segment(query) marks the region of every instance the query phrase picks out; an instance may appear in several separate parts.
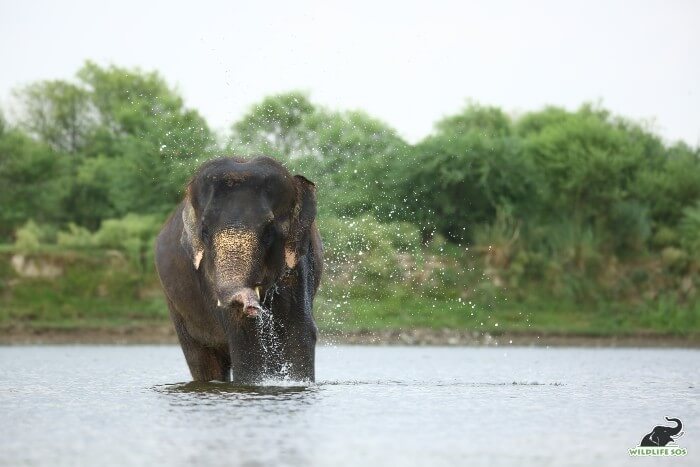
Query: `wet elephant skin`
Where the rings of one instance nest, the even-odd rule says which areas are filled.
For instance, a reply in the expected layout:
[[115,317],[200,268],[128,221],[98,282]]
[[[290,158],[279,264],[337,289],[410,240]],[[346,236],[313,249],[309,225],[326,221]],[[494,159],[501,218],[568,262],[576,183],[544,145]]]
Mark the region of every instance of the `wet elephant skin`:
[[155,248],[156,267],[179,340],[193,379],[197,381],[216,380],[252,384],[266,377],[286,376],[294,380],[313,381],[317,329],[312,314],[312,306],[322,273],[322,244],[316,224],[316,189],[314,184],[300,175],[292,176],[284,166],[268,156],[253,159],[223,158],[208,161],[199,168],[187,186],[184,198],[166,222],[157,238]]

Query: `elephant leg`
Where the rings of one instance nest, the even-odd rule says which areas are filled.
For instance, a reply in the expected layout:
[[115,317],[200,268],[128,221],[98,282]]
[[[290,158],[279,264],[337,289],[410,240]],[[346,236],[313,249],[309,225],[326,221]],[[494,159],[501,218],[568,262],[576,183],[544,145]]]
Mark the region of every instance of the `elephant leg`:
[[179,315],[171,310],[171,315],[178,338],[191,374],[194,381],[230,381],[230,370],[231,366],[227,349],[219,349],[205,346],[193,339],[187,331],[182,320]]
[[313,382],[315,378],[315,348],[317,337],[317,332],[315,324],[310,320],[292,326],[285,334],[283,342],[284,353],[289,377],[295,380],[309,381]]

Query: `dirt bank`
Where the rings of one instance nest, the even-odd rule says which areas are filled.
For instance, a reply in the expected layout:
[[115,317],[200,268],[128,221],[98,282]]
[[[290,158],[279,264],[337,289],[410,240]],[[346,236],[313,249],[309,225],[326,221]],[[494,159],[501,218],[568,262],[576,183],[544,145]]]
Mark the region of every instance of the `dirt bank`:
[[[413,329],[409,330],[385,330],[375,331],[363,330],[339,333],[335,332],[320,332],[320,343],[334,345],[348,344],[369,345],[455,345],[478,346],[571,346],[594,347],[673,347],[700,348],[700,336],[671,336],[655,334],[643,334],[623,336],[590,336],[555,334],[511,334],[495,335],[464,330],[446,329]],[[54,329],[8,328],[2,329],[0,333],[0,345],[75,344],[122,344],[126,345],[147,344],[178,344],[172,325],[167,324],[149,325],[80,329]]]

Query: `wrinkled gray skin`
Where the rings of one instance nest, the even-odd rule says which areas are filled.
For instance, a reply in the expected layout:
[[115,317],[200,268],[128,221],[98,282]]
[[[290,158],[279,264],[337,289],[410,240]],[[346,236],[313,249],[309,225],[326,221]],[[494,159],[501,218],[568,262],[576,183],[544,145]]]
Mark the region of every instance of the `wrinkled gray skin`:
[[315,221],[316,211],[315,185],[301,176],[293,176],[275,160],[267,157],[251,159],[221,158],[203,164],[189,183],[185,197],[162,228],[155,245],[156,266],[178,337],[193,379],[197,381],[219,380],[250,384],[266,377],[283,375],[296,380],[313,381],[317,330],[312,315],[312,303],[322,274],[322,244]]
[[682,429],[682,424],[680,420],[676,418],[664,417],[668,420],[676,423],[676,427],[658,426],[654,427],[652,431],[646,435],[644,437],[640,443],[640,446],[664,446],[673,441],[673,438],[679,435]]

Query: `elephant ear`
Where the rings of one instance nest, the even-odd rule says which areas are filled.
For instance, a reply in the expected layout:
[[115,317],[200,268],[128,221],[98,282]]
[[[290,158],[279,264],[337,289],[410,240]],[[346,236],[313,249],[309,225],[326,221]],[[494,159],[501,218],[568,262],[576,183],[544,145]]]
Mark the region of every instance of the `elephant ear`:
[[661,443],[658,433],[654,430],[650,436],[650,440],[656,445],[660,445]]
[[300,175],[294,175],[294,182],[296,194],[295,204],[292,211],[289,231],[285,245],[285,262],[288,268],[294,268],[302,256],[307,255],[309,244],[311,227],[315,220],[317,208],[316,195],[316,189],[314,183]]
[[200,236],[196,215],[191,200],[191,196],[189,188],[188,188],[183,207],[182,214],[183,226],[184,226],[180,241],[182,245],[189,253],[195,269],[198,270],[204,253],[204,246]]

